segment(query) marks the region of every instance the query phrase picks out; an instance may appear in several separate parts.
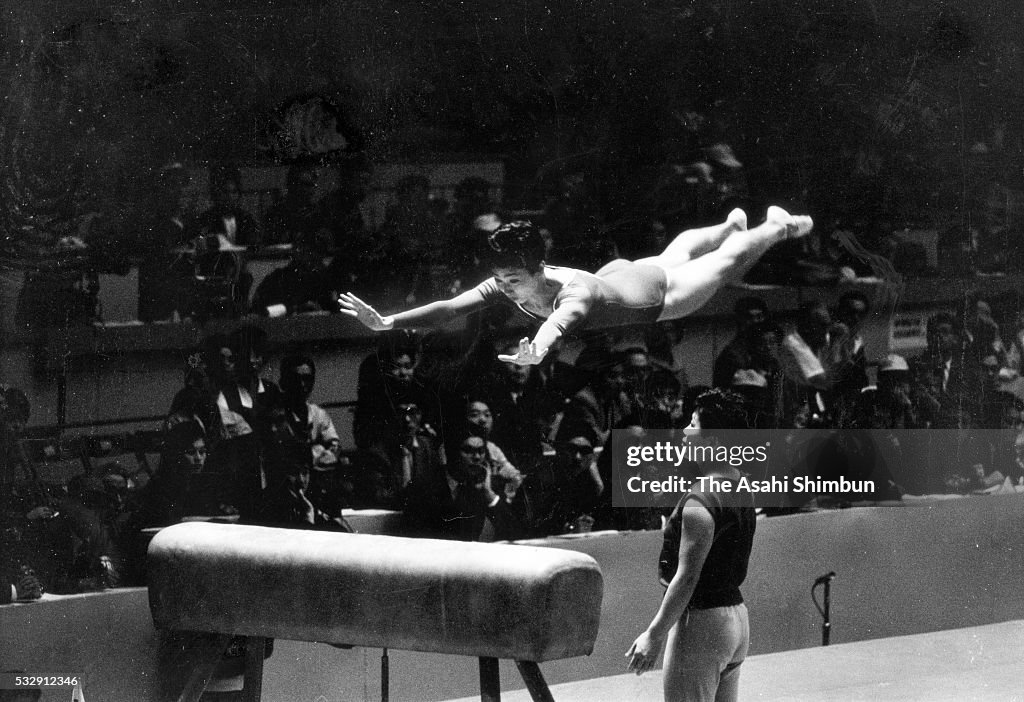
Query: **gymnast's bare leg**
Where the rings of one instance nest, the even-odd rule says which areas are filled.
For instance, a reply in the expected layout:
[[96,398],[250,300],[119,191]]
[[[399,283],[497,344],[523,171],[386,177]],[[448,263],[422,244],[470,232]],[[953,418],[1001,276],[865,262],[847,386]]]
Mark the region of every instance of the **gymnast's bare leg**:
[[743,210],[738,208],[731,211],[724,223],[701,228],[689,229],[680,233],[669,243],[660,255],[636,260],[637,264],[652,264],[661,267],[680,265],[717,249],[730,235],[747,229],[747,217]]
[[[786,239],[802,237],[811,231],[813,223],[810,217],[791,215],[780,207],[769,207],[765,223],[748,230],[739,226],[747,220],[741,211],[735,210],[723,225],[693,232],[713,231],[673,249],[677,241],[672,242],[663,254],[642,261],[661,267],[666,272],[667,286],[663,310],[657,321],[676,319],[691,314],[708,302],[724,284],[740,281],[744,275],[771,246]],[[704,249],[702,255],[684,259],[681,253]],[[705,249],[717,240],[720,239],[716,248]],[[690,236],[691,232],[683,232],[677,239]]]

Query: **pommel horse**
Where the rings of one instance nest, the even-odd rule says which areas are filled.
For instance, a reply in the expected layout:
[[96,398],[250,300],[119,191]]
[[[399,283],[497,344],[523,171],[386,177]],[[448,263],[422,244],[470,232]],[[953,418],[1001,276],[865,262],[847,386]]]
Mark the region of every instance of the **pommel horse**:
[[[499,659],[514,659],[534,702],[553,702],[538,663],[592,653],[599,625],[603,580],[598,564],[588,555],[559,549],[283,529],[197,522],[178,524],[158,532],[148,547],[149,606],[157,629],[214,633],[226,648],[232,636],[246,636],[243,699],[260,701],[265,644],[273,638],[479,657],[482,701],[500,701]],[[197,702],[211,677],[214,663],[204,672],[194,671],[179,700]]]

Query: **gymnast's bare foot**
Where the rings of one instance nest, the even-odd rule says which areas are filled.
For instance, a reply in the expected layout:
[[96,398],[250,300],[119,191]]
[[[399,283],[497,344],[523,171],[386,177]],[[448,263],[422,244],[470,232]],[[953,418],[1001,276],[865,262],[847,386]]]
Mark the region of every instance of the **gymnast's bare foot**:
[[813,228],[813,221],[810,216],[802,215],[792,215],[782,208],[775,206],[770,206],[767,211],[766,222],[779,224],[785,227],[787,239],[793,239],[802,237],[808,234]]

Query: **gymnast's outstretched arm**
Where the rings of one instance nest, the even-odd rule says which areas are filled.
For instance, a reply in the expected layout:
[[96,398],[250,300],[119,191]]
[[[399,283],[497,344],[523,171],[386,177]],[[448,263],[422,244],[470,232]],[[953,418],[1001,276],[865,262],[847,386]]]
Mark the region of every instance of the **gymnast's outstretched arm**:
[[340,312],[356,319],[372,330],[377,331],[385,331],[395,328],[426,327],[435,327],[493,304],[493,281],[489,280],[448,300],[437,301],[402,312],[386,316],[380,314],[374,308],[351,293],[339,295]]
[[512,355],[499,354],[498,360],[521,365],[535,365],[540,363],[554,344],[565,334],[586,320],[591,307],[590,301],[582,297],[573,295],[564,297],[553,312],[541,325],[531,342],[528,338],[521,339],[516,353]]

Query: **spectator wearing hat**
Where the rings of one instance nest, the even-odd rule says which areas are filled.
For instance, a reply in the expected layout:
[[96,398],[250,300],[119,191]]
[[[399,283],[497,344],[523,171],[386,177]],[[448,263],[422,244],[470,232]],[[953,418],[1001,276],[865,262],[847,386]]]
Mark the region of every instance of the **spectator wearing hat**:
[[879,401],[881,405],[890,409],[892,413],[887,428],[901,429],[922,428],[926,425],[920,417],[911,397],[912,378],[909,365],[903,357],[897,354],[888,354],[879,365],[877,373],[877,388]]

